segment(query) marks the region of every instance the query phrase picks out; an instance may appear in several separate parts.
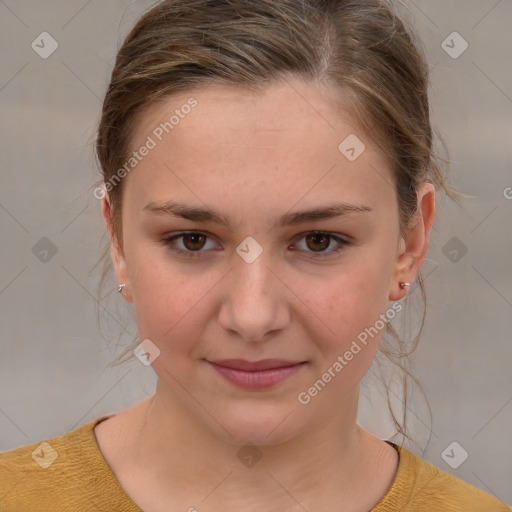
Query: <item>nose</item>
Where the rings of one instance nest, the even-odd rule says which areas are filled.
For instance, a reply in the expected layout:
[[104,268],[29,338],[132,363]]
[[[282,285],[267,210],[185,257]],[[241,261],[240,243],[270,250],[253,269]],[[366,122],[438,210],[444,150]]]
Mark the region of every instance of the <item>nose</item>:
[[219,323],[221,327],[232,334],[236,334],[242,341],[263,341],[269,337],[270,333],[275,333],[285,328],[290,320],[290,311],[288,303],[291,293],[287,287],[280,278],[278,271],[271,268],[264,251],[252,264],[245,261],[237,255],[232,269],[224,283],[223,301],[219,314]]

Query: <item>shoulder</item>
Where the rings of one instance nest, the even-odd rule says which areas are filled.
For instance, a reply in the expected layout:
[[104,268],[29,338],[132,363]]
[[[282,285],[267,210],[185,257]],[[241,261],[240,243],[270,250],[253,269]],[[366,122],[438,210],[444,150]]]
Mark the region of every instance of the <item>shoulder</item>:
[[434,466],[402,447],[395,446],[399,452],[400,458],[399,467],[394,482],[383,500],[374,508],[374,512],[385,512],[393,510],[400,510],[413,512],[430,512],[434,511],[453,512],[466,512],[470,510],[474,512],[510,512],[512,509],[496,498],[476,487]]
[[[0,512],[27,510],[49,511],[64,510],[103,510],[109,502],[115,507],[122,490],[113,476],[94,441],[93,426],[107,417],[102,417],[64,434],[33,443],[0,453]],[[139,510],[126,508],[115,510]]]

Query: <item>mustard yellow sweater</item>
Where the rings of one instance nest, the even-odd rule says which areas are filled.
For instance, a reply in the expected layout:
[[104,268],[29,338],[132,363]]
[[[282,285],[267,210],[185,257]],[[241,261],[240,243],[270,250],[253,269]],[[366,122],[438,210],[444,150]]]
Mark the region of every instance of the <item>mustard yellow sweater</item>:
[[[103,416],[68,433],[14,449],[0,454],[0,512],[141,512],[137,505],[126,494],[100,452],[92,427],[109,416]],[[504,512],[512,510],[497,499],[475,487],[429,464],[406,449],[391,443],[398,450],[400,459],[397,473],[391,488],[371,512]]]

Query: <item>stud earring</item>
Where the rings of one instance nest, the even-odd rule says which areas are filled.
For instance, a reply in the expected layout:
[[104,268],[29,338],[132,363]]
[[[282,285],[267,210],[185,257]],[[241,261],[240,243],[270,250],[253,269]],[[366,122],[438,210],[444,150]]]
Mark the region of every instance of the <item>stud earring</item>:
[[401,289],[405,289],[405,287],[410,286],[411,283],[405,282],[399,282],[399,285]]
[[117,289],[119,293],[122,293],[123,288],[127,285],[124,282],[123,284],[119,284],[118,287],[118,289]]

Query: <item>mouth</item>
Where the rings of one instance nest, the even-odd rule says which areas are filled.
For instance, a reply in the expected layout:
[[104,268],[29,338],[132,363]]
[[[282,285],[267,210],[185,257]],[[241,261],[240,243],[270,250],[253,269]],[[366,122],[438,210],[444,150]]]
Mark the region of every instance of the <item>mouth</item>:
[[228,359],[230,360],[207,361],[223,378],[240,387],[247,389],[262,389],[274,386],[282,382],[294,374],[307,364],[306,360],[301,362],[275,359],[269,359],[252,362],[238,359]]

